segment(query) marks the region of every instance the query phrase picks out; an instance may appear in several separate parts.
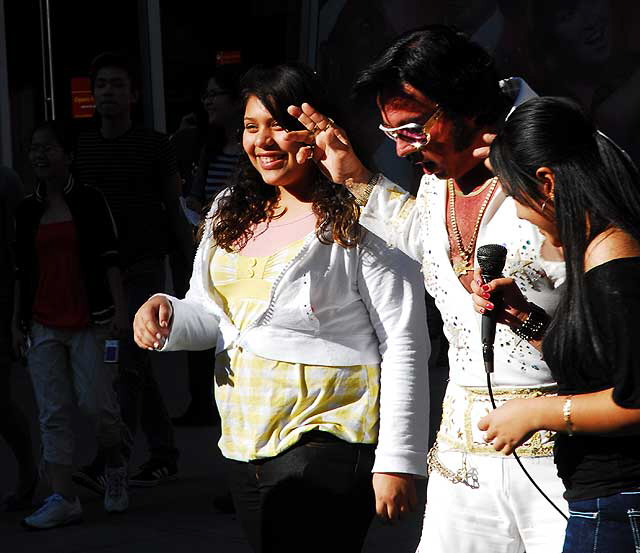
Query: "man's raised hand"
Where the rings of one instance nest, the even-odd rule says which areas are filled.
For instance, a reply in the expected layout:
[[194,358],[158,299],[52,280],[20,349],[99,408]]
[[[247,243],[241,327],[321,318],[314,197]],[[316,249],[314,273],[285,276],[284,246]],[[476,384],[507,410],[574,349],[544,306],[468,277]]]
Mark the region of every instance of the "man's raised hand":
[[366,181],[370,173],[361,162],[353,150],[344,130],[337,126],[333,120],[317,111],[309,103],[304,103],[300,106],[289,106],[288,113],[297,119],[307,130],[289,131],[285,139],[303,144],[297,154],[297,162],[303,163],[310,159],[316,162],[322,172],[332,181],[343,185],[347,179],[352,178],[356,181]]

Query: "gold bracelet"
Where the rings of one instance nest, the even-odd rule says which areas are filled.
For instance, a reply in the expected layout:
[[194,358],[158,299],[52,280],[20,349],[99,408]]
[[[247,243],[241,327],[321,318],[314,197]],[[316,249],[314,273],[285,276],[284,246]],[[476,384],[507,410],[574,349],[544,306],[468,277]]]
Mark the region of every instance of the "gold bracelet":
[[565,424],[566,431],[569,436],[573,436],[573,425],[571,419],[571,412],[572,400],[573,396],[568,396],[565,401],[563,407],[562,411],[563,413],[563,417]]
[[[365,206],[374,188],[378,183],[382,175],[379,173],[374,173],[367,183],[356,183],[353,178],[349,178],[344,183],[353,195],[357,204],[361,206]],[[353,188],[359,185],[365,188],[355,194]]]

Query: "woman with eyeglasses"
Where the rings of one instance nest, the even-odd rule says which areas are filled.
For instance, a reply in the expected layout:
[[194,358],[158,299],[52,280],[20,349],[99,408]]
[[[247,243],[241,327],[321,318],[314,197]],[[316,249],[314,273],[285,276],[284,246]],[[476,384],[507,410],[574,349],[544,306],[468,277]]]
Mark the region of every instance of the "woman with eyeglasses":
[[473,282],[475,308],[480,314],[495,310],[490,297],[501,290],[502,298],[497,318],[543,352],[545,359],[558,383],[558,395],[509,401],[482,419],[478,425],[494,448],[508,455],[534,432],[545,429],[557,432],[554,454],[559,476],[565,485],[570,514],[563,551],[567,553],[632,552],[640,550],[640,449],[637,444],[640,427],[640,361],[635,345],[640,327],[637,321],[640,304],[640,175],[628,155],[604,135],[598,132],[575,103],[560,98],[539,98],[530,100],[515,109],[491,146],[490,161],[505,193],[514,198],[518,216],[533,223],[552,244],[565,250],[566,278],[558,308],[550,321],[537,306],[526,299],[511,278],[497,279],[485,284],[480,280]]
[[219,68],[208,80],[201,97],[202,106],[206,114],[207,128],[203,131],[199,156],[185,183],[188,207],[200,214],[203,205],[208,205],[215,195],[227,186],[240,157],[241,150],[238,140],[238,134],[241,124],[240,104],[237,89],[236,70]]
[[[200,127],[196,126],[196,117],[193,113],[184,117],[179,130],[172,137],[178,156],[183,185],[184,202],[190,220],[196,225],[201,218],[203,206],[209,204],[213,197],[229,184],[231,177],[237,166],[241,150],[239,145],[238,134],[241,123],[240,104],[237,89],[237,69],[221,67],[208,80],[200,98],[206,117],[206,123]],[[171,421],[178,426],[210,426],[216,424],[219,419],[210,385],[213,356],[212,352],[188,352],[190,402],[184,412]],[[175,295],[183,295],[188,288],[191,266],[186,264],[182,256],[171,253],[170,258]],[[215,507],[225,512],[234,512],[228,493],[214,498]],[[197,147],[184,148],[185,143],[192,144],[186,136],[195,132]]]
[[14,318],[12,322],[13,343],[16,352],[25,350],[38,409],[44,461],[53,492],[38,510],[24,519],[23,524],[26,528],[46,529],[78,522],[82,517],[82,508],[72,483],[73,443],[72,414],[75,404],[94,421],[99,446],[106,454],[106,476],[104,506],[108,512],[122,512],[128,508],[127,471],[122,454],[122,423],[114,386],[114,365],[105,364],[105,341],[126,329],[128,319],[119,270],[117,236],[112,216],[104,197],[97,189],[75,182],[70,170],[72,160],[69,135],[58,121],[47,121],[33,131],[29,148],[29,159],[37,179],[35,192],[23,200],[16,210],[16,277]]
[[393,521],[416,507],[415,478],[424,477],[428,432],[428,348],[422,287],[417,265],[364,230],[358,224],[359,207],[344,187],[327,180],[313,162],[298,162],[295,157],[304,145],[288,138],[289,132],[302,126],[285,111],[290,104],[312,97],[330,112],[320,79],[305,66],[289,64],[251,69],[242,82],[244,119],[241,166],[230,187],[216,198],[205,221],[190,286],[185,300],[161,295],[152,297],[138,312],[133,325],[137,343],[146,349],[204,349],[218,344],[214,387],[221,418],[220,449],[228,461],[231,489],[239,518],[255,552],[360,552],[373,514]]

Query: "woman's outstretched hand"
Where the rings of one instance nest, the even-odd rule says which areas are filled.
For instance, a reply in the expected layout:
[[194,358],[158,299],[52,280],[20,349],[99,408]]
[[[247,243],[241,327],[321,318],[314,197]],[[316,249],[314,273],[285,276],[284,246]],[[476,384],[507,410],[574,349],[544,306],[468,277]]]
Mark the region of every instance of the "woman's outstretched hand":
[[496,451],[509,455],[519,446],[532,436],[534,432],[540,429],[534,424],[533,407],[533,399],[515,399],[506,402],[495,410],[490,412],[478,422],[478,428],[485,432],[485,441],[492,444]]
[[306,102],[299,106],[289,106],[288,113],[297,119],[308,130],[291,131],[286,135],[287,140],[304,144],[297,153],[297,163],[303,163],[310,159],[316,162],[321,171],[332,181],[343,185],[347,179],[352,178],[357,182],[367,182],[372,174],[361,162],[353,150],[344,130],[337,126],[334,121],[316,110]]
[[134,318],[133,327],[134,339],[138,346],[144,349],[153,350],[162,349],[170,332],[172,319],[172,307],[170,302],[163,296],[153,296],[139,308]]

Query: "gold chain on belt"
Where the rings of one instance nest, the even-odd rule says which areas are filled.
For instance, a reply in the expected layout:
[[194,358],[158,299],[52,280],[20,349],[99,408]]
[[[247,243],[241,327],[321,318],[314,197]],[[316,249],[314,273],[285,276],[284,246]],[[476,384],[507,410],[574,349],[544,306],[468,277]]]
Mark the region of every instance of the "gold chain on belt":
[[438,455],[438,443],[436,441],[430,450],[427,457],[427,466],[429,475],[434,470],[448,480],[455,484],[461,483],[471,488],[475,489],[479,488],[478,474],[476,468],[468,468],[467,463],[467,455],[463,452],[463,462],[461,467],[455,472],[451,471],[440,462]]

